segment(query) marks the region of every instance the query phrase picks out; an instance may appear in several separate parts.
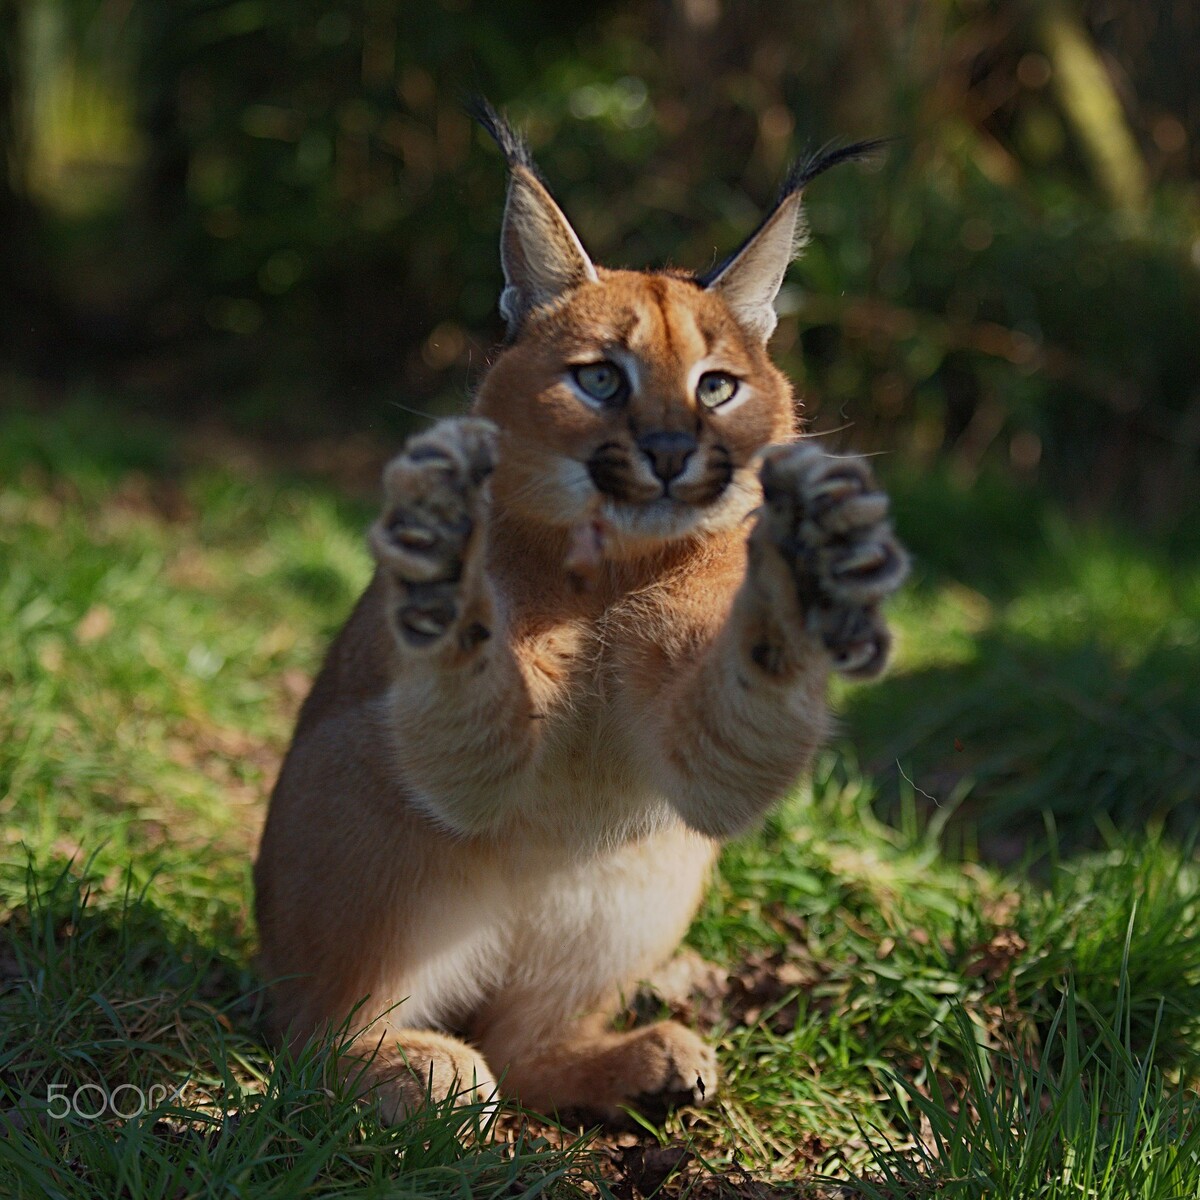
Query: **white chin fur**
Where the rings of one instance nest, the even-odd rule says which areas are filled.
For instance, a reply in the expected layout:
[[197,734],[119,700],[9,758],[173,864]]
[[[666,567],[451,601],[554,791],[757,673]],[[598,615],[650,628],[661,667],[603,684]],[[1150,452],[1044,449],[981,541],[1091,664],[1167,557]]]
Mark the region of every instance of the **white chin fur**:
[[[726,530],[742,523],[761,502],[761,490],[756,471],[748,466],[736,470],[728,486],[716,501],[706,506],[695,506],[665,497],[648,503],[623,503],[604,496],[598,512],[615,536],[609,549],[620,556],[622,547],[631,552],[645,551],[647,542],[662,542]],[[529,515],[545,519],[545,513],[554,513],[554,524],[567,529],[597,512],[595,506],[598,494],[583,464],[564,458],[555,473],[539,482],[540,486],[528,489],[522,497],[522,507]]]
[[667,540],[684,536],[696,530],[706,511],[665,497],[645,504],[632,504],[605,500],[601,510],[603,517],[614,531],[633,540]]
[[686,504],[666,497],[647,503],[635,504],[604,500],[601,514],[620,540],[635,544],[646,541],[669,541],[693,535],[716,532],[730,528],[742,522],[761,501],[761,493],[756,476],[752,472],[738,471],[726,489],[715,502],[702,507]]

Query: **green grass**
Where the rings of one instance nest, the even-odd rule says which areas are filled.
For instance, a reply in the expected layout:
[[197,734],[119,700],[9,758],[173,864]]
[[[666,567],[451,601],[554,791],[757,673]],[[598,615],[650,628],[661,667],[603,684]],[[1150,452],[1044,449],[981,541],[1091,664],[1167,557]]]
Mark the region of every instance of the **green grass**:
[[1110,823],[1130,830],[1161,822],[1183,837],[1195,827],[1200,808],[1200,523],[1191,512],[1152,538],[1140,529],[1073,523],[1035,494],[994,480],[959,487],[946,477],[916,479],[900,472],[892,483],[898,526],[915,554],[914,580],[894,607],[903,638],[899,668],[885,688],[858,690],[847,705],[866,763],[886,784],[885,793],[894,811],[905,777],[939,803],[961,804],[971,826],[998,846],[1007,837],[1041,827],[1041,813],[1052,811],[1062,845],[1096,845],[1098,828]]
[[[1152,541],[1071,523],[1042,500],[999,486],[897,480],[898,524],[917,552],[916,581],[896,607],[902,647],[895,673],[879,687],[841,693],[845,731],[802,790],[755,835],[733,846],[689,940],[729,972],[721,993],[681,1004],[716,1036],[726,1084],[719,1102],[631,1142],[473,1110],[433,1111],[391,1130],[337,1089],[319,1051],[285,1062],[260,1037],[261,984],[254,972],[249,867],[268,789],[306,683],[369,571],[363,536],[372,509],[327,484],[191,446],[173,430],[116,419],[93,402],[45,416],[17,410],[0,422],[0,1195],[133,1197],[648,1195],[684,1147],[691,1157],[660,1195],[829,1195],[836,1184],[862,1196],[1193,1198],[1200,1194],[1200,1106],[1194,1086],[1200,1049],[1200,868],[1185,837],[1196,825],[1197,550],[1183,534]],[[80,1087],[84,1112],[115,1092],[123,1109],[153,1099],[143,1115],[53,1116]],[[987,866],[973,852],[996,844],[1034,868]]]
[[[1016,1052],[997,1052],[984,1040],[966,1008],[954,1006],[952,1030],[967,1060],[966,1087],[950,1098],[939,1083],[937,1065],[927,1056],[924,1067],[931,1086],[923,1090],[906,1081],[888,1094],[893,1105],[908,1109],[909,1145],[897,1147],[885,1131],[873,1147],[877,1175],[862,1190],[875,1199],[929,1193],[966,1200],[1007,1195],[1028,1200],[1056,1200],[1083,1196],[1100,1200],[1195,1196],[1200,1155],[1200,1112],[1195,1095],[1181,1085],[1168,1083],[1155,1065],[1156,1039],[1137,1044],[1129,975],[1120,973],[1114,1013],[1106,1017],[1090,1006],[1069,981],[1045,1035]],[[1089,1036],[1080,1017],[1088,1018]],[[1127,962],[1132,939],[1125,946]]]

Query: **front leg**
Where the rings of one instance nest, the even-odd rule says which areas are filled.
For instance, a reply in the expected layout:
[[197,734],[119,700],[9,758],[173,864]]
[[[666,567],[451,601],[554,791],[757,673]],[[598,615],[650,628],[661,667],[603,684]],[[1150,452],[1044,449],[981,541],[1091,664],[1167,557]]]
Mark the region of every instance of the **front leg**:
[[668,795],[689,825],[710,836],[726,837],[747,829],[792,786],[827,732],[826,683],[831,669],[858,679],[878,676],[886,661],[891,639],[878,605],[904,581],[908,560],[887,521],[888,500],[862,458],[830,456],[806,442],[769,450],[761,474],[765,502],[749,539],[747,572],[726,621],[694,666],[672,681],[656,732],[659,767]]
[[507,639],[507,630],[484,566],[489,516],[488,479],[495,467],[497,431],[489,421],[467,418],[446,420],[410,440],[384,471],[384,507],[369,536],[382,579],[384,605],[397,650],[387,718],[395,730],[398,767],[414,793],[414,801],[441,823],[462,834],[481,833],[503,818],[508,792],[530,763],[535,743],[534,701]]

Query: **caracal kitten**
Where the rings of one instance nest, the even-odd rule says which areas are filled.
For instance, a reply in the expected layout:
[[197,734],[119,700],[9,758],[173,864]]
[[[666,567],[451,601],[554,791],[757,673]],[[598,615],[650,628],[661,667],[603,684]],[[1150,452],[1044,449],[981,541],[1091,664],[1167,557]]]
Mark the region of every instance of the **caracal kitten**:
[[751,828],[793,785],[828,729],[824,695],[831,670],[865,679],[882,670],[890,639],[878,606],[906,575],[906,559],[887,522],[888,501],[862,459],[831,456],[799,437],[791,387],[766,353],[775,296],[801,240],[800,190],[821,170],[870,148],[855,145],[797,166],[770,214],[734,256],[706,275],[597,267],[538,176],[525,143],[485,104],[476,114],[503,151],[511,173],[501,239],[507,339],[480,384],[470,417],[443,420],[410,439],[385,471],[383,511],[369,533],[377,572],[332,648],[302,712],[273,797],[255,873],[262,952],[278,1033],[295,1044],[347,1024],[355,1038],[341,1062],[393,1121],[429,1099],[507,1095],[536,1110],[580,1109],[612,1119],[627,1105],[648,1112],[713,1097],[718,1073],[714,1053],[694,1031],[670,1020],[618,1033],[610,1027],[622,995],[674,952],[696,911],[721,842]]

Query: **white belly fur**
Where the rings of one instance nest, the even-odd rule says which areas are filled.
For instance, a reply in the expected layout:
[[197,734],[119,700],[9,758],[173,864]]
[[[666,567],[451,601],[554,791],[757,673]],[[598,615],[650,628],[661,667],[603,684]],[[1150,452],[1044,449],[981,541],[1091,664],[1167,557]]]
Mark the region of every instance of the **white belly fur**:
[[686,930],[701,896],[716,849],[712,843],[675,822],[649,836],[619,847],[568,856],[545,845],[482,863],[467,885],[423,895],[412,913],[395,977],[383,983],[383,992],[400,1004],[385,1018],[393,1027],[462,1029],[480,1009],[520,1007],[523,1027],[533,1038],[588,1011],[618,988],[626,988],[668,957]]
[[[468,853],[471,868],[432,873],[442,879],[410,901],[396,975],[384,982],[383,992],[405,1002],[388,1018],[395,1026],[460,1028],[482,1009],[517,1009],[530,1036],[576,1016],[638,980],[669,956],[684,934],[700,900],[717,849],[712,841],[687,829],[665,799],[648,788],[630,748],[635,743],[618,712],[606,702],[600,676],[573,690],[574,702],[548,714],[539,758],[527,776],[509,782],[488,808],[505,815],[467,851],[464,843],[452,838],[434,852],[444,868],[448,858]],[[437,797],[422,797],[417,806],[437,819]]]

